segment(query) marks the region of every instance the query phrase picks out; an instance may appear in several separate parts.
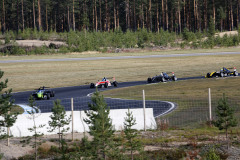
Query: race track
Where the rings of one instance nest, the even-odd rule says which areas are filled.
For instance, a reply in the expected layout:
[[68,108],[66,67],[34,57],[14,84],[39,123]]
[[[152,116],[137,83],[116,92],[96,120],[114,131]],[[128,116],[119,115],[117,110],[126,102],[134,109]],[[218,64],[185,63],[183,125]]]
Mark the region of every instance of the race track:
[[[91,97],[88,95],[96,91],[95,89],[91,89],[88,85],[84,85],[82,86],[77,86],[58,88],[52,88],[55,92],[55,97],[54,97],[49,100],[37,100],[36,103],[39,107],[42,113],[51,112],[52,106],[53,108],[53,101],[57,99],[61,99],[61,104],[65,107],[66,111],[70,111],[71,109],[71,98],[75,99],[74,100],[74,109],[75,111],[86,110],[88,109],[88,104],[91,103]],[[111,109],[119,109],[138,108],[142,108],[143,106],[143,102],[139,100],[131,100],[117,99],[105,98],[105,100],[110,108]],[[176,106],[177,105],[170,102],[156,101],[146,101],[146,108],[153,108],[154,113],[154,117],[157,117],[161,115],[169,112],[173,110]],[[15,99],[15,104],[23,105],[27,105],[29,96],[31,95],[33,91],[29,91],[25,92],[21,92],[15,93],[13,95],[13,99]],[[127,82],[119,83],[118,88],[134,86],[139,85],[144,85],[148,83],[145,81],[136,81],[134,82]],[[199,76],[201,77],[197,77],[179,78],[178,80],[200,79],[205,77],[203,76]],[[102,91],[111,89],[115,89],[114,87],[110,87],[108,88],[100,88],[97,90]]]
[[[88,110],[88,105],[91,101],[91,99],[88,95],[96,91],[94,89],[90,89],[88,84],[83,86],[77,86],[58,88],[54,88],[55,93],[55,97],[48,100],[40,100],[36,101],[37,106],[39,107],[42,113],[47,112],[51,112],[53,105],[53,101],[57,99],[61,99],[61,104],[65,107],[66,111],[71,111],[71,98],[74,98],[74,111],[84,110]],[[177,57],[190,56],[223,55],[227,55],[240,54],[240,52],[221,52],[217,53],[205,53],[183,54],[161,55],[132,56],[128,56],[106,57],[102,57],[80,58],[52,59],[43,59],[21,60],[0,60],[0,63],[17,63],[36,62],[70,61],[80,61],[91,60],[114,59],[118,59],[141,58],[145,58],[168,57]],[[105,98],[106,101],[110,109],[117,109],[138,108],[143,108],[143,101],[117,99]],[[154,116],[157,117],[161,115],[169,112],[175,109],[176,105],[170,102],[156,101],[146,101],[146,108],[153,108]],[[13,99],[15,99],[15,104],[23,105],[27,105],[29,96],[31,95],[33,91],[29,91],[27,92],[19,92],[13,94]],[[147,84],[147,81],[136,81],[134,82],[127,82],[119,83],[118,88],[134,86]],[[200,76],[198,77],[179,78],[178,80],[201,79],[205,76]],[[103,92],[107,88],[102,88],[98,90]],[[114,89],[114,87],[108,87],[107,89]]]

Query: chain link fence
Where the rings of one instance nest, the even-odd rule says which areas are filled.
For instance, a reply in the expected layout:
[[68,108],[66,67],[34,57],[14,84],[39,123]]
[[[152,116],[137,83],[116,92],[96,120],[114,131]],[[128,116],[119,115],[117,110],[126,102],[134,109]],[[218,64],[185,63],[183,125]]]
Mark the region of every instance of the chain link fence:
[[[156,97],[156,95],[146,95],[146,97],[155,97],[153,98],[146,98],[145,104],[146,108],[153,108],[153,113],[155,117],[157,122],[162,123],[162,122],[167,123],[168,126],[172,128],[194,128],[199,127],[208,123],[210,119],[209,99],[206,95],[206,98],[198,97],[193,98],[188,96],[180,95],[176,95],[160,96]],[[138,100],[125,99],[111,98],[104,98],[109,108],[112,110],[114,109],[143,108],[143,98],[139,97]],[[73,111],[81,111],[88,110],[88,104],[91,103],[91,97],[74,97],[73,100]],[[240,120],[239,116],[240,114],[240,102],[239,97],[228,97],[228,104],[236,111],[234,116]],[[38,101],[36,102],[41,111],[41,113],[45,113],[50,112],[53,106],[53,100],[49,100],[47,101]],[[213,121],[216,118],[215,113],[219,100],[222,96],[211,95],[211,113]],[[71,111],[71,98],[66,99],[62,99],[61,103],[65,108],[66,111]]]

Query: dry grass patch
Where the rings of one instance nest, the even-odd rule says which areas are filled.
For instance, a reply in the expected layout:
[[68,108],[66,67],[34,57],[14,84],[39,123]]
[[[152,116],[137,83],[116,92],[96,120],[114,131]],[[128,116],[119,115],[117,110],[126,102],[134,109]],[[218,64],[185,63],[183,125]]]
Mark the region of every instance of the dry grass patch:
[[126,88],[122,88],[113,90],[104,91],[102,95],[109,97],[129,99],[135,99],[142,100],[142,90],[145,90],[146,100],[157,100],[174,102],[178,107],[172,112],[166,115],[158,117],[164,120],[167,119],[167,126],[174,128],[196,128],[201,127],[207,124],[209,119],[208,96],[208,88],[211,88],[212,94],[212,113],[214,118],[216,108],[218,104],[218,101],[221,97],[224,92],[228,98],[228,104],[235,109],[235,117],[239,119],[240,111],[240,103],[239,98],[240,92],[239,79],[240,77],[230,77],[226,78],[220,78],[193,80],[162,83],[147,85],[138,86]]
[[150,76],[154,76],[162,71],[169,72],[174,71],[177,77],[181,77],[202,76],[209,72],[217,70],[224,66],[227,67],[234,67],[240,68],[239,59],[240,59],[240,55],[223,55],[219,56],[202,56],[186,57],[164,58],[129,59],[113,60],[76,61],[52,62],[23,63],[11,63],[1,64],[0,69],[5,72],[4,78],[8,78],[9,80],[8,86],[13,89],[14,92],[18,91],[31,90],[37,87],[42,86],[56,87],[73,86],[88,84],[91,82],[95,82],[103,77],[115,77],[118,82],[135,81],[145,81]]
[[143,51],[138,50],[130,52],[112,53],[101,53],[94,51],[83,52],[79,53],[55,54],[35,55],[15,56],[0,56],[1,60],[16,60],[35,59],[53,59],[72,58],[77,58],[96,57],[108,57],[127,56],[131,56],[150,55],[160,55],[179,54],[184,54],[201,53],[205,53],[224,52],[239,52],[239,48],[237,47],[234,47],[230,48],[225,48],[207,49],[203,49],[195,50],[191,49],[185,50],[180,49],[169,50],[171,49],[165,50],[160,50],[156,51],[152,50],[153,51],[146,50],[148,51],[142,50]]
[[239,83],[240,77],[228,77],[226,78],[214,78],[206,79],[190,80],[186,80],[173,82],[163,83],[159,83],[147,85],[137,86],[126,88],[122,88],[113,90],[105,91],[102,93],[106,96],[110,96],[116,98],[137,99],[142,98],[142,90],[145,90],[146,94],[146,98],[150,100],[155,99],[169,98],[172,99],[176,98],[185,100],[192,99],[204,99],[204,97],[207,101],[208,95],[208,88],[211,88],[212,93],[212,97],[216,98],[220,98],[224,92],[231,99],[236,99],[237,101],[237,98],[240,94],[240,88]]

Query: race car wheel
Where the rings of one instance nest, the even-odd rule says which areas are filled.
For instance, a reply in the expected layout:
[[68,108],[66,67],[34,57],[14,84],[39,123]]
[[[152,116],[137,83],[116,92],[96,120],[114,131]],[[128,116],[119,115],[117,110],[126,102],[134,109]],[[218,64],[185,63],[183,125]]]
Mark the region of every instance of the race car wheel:
[[44,100],[47,100],[48,98],[47,94],[44,94],[43,97]]
[[47,100],[51,99],[50,98],[50,94],[47,94]]
[[177,81],[177,77],[173,76],[172,79],[173,81]]
[[209,78],[210,78],[210,73],[207,73],[206,77]]
[[234,76],[238,76],[238,72],[236,71],[234,71]]
[[53,90],[50,94],[50,97],[54,97],[55,95],[54,91]]
[[118,84],[115,80],[113,83],[114,87],[117,87],[118,85]]
[[163,76],[161,82],[166,82],[166,80]]
[[105,89],[106,88],[108,87],[108,83],[106,82],[104,85]]
[[147,81],[148,83],[152,83],[152,78],[148,78]]
[[220,73],[220,77],[224,77],[224,74],[222,73]]
[[90,87],[90,88],[94,88],[95,87],[93,82],[92,84],[91,82]]

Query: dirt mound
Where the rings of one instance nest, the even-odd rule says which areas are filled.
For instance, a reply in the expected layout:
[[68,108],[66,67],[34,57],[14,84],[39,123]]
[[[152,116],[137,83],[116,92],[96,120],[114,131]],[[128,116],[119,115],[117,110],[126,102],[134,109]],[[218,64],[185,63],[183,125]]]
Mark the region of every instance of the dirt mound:
[[50,44],[54,44],[58,46],[66,45],[66,44],[65,42],[57,41],[49,41],[33,40],[16,40],[16,43],[20,46],[34,46],[38,47],[42,46],[46,45],[44,46],[49,46]]

